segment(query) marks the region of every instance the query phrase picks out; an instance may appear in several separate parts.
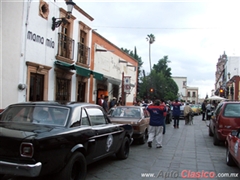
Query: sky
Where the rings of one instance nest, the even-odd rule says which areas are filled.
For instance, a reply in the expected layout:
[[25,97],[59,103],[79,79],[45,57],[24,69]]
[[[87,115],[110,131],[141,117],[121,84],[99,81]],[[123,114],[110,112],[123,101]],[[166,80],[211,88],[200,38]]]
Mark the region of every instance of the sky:
[[151,46],[151,62],[152,66],[165,56],[168,56],[169,61],[168,66],[171,68],[172,76],[187,77],[187,86],[199,88],[199,98],[205,98],[206,95],[211,96],[213,88],[215,90],[215,78],[216,66],[218,59],[224,52],[229,56],[240,56],[240,50],[239,46],[240,40],[240,10],[239,12],[240,1],[226,0],[221,0],[195,1],[191,0],[185,1],[138,1],[83,1],[79,0],[74,2],[94,19],[91,28],[96,30],[99,34],[120,48],[132,50],[136,47],[138,56],[142,58],[143,64],[142,68],[148,74],[150,70],[149,57],[149,43],[147,40],[147,35],[152,34],[155,36],[155,41]]

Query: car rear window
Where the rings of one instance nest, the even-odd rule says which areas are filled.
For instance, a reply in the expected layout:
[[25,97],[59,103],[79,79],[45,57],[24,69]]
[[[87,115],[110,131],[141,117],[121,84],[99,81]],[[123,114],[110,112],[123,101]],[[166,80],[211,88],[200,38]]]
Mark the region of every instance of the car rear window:
[[30,123],[54,125],[63,125],[65,124],[68,117],[69,112],[69,108],[51,106],[47,107],[48,106],[30,106],[27,105],[23,106],[13,106],[7,109],[2,115],[0,121],[10,122],[25,123]]
[[140,118],[141,116],[141,109],[136,107],[137,108],[133,107],[118,107],[120,108],[115,108],[115,109],[112,114],[113,117],[129,117]]
[[226,104],[226,107],[225,107],[223,115],[227,117],[240,117],[240,104]]

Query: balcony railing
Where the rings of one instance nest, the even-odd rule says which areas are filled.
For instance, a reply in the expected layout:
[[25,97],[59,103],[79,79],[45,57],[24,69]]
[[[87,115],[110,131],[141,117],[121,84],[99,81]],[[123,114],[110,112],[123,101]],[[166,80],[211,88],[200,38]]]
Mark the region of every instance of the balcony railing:
[[58,54],[56,55],[61,56],[68,59],[73,60],[74,50],[74,40],[71,38],[61,33],[59,33],[58,36]]
[[90,52],[90,48],[83,44],[84,43],[78,42],[78,57],[77,62],[81,63],[82,64],[88,65],[91,63],[89,63],[90,61],[89,56],[90,58],[89,54]]

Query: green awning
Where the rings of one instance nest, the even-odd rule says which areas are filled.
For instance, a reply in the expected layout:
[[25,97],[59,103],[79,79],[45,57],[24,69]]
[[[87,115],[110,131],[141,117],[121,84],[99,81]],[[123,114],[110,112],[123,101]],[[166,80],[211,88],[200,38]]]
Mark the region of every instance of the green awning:
[[75,69],[76,69],[76,73],[79,75],[87,77],[90,77],[91,73],[91,70],[85,68],[80,66],[74,65]]
[[95,78],[97,80],[103,80],[103,74],[93,71],[92,70],[93,78]]
[[75,69],[74,66],[74,65],[64,62],[60,61],[55,61],[55,65],[65,68],[73,70]]

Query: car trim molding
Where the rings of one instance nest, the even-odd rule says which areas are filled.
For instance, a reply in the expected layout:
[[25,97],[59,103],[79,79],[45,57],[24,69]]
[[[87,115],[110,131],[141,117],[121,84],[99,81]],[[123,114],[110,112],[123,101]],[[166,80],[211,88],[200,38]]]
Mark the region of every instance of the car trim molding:
[[76,150],[76,149],[85,147],[81,144],[78,144],[74,146],[71,150],[71,152],[75,152]]
[[42,163],[40,162],[35,163],[37,164],[27,164],[13,163],[4,161],[0,161],[0,174],[13,174],[17,176],[35,177],[39,175],[42,167]]

